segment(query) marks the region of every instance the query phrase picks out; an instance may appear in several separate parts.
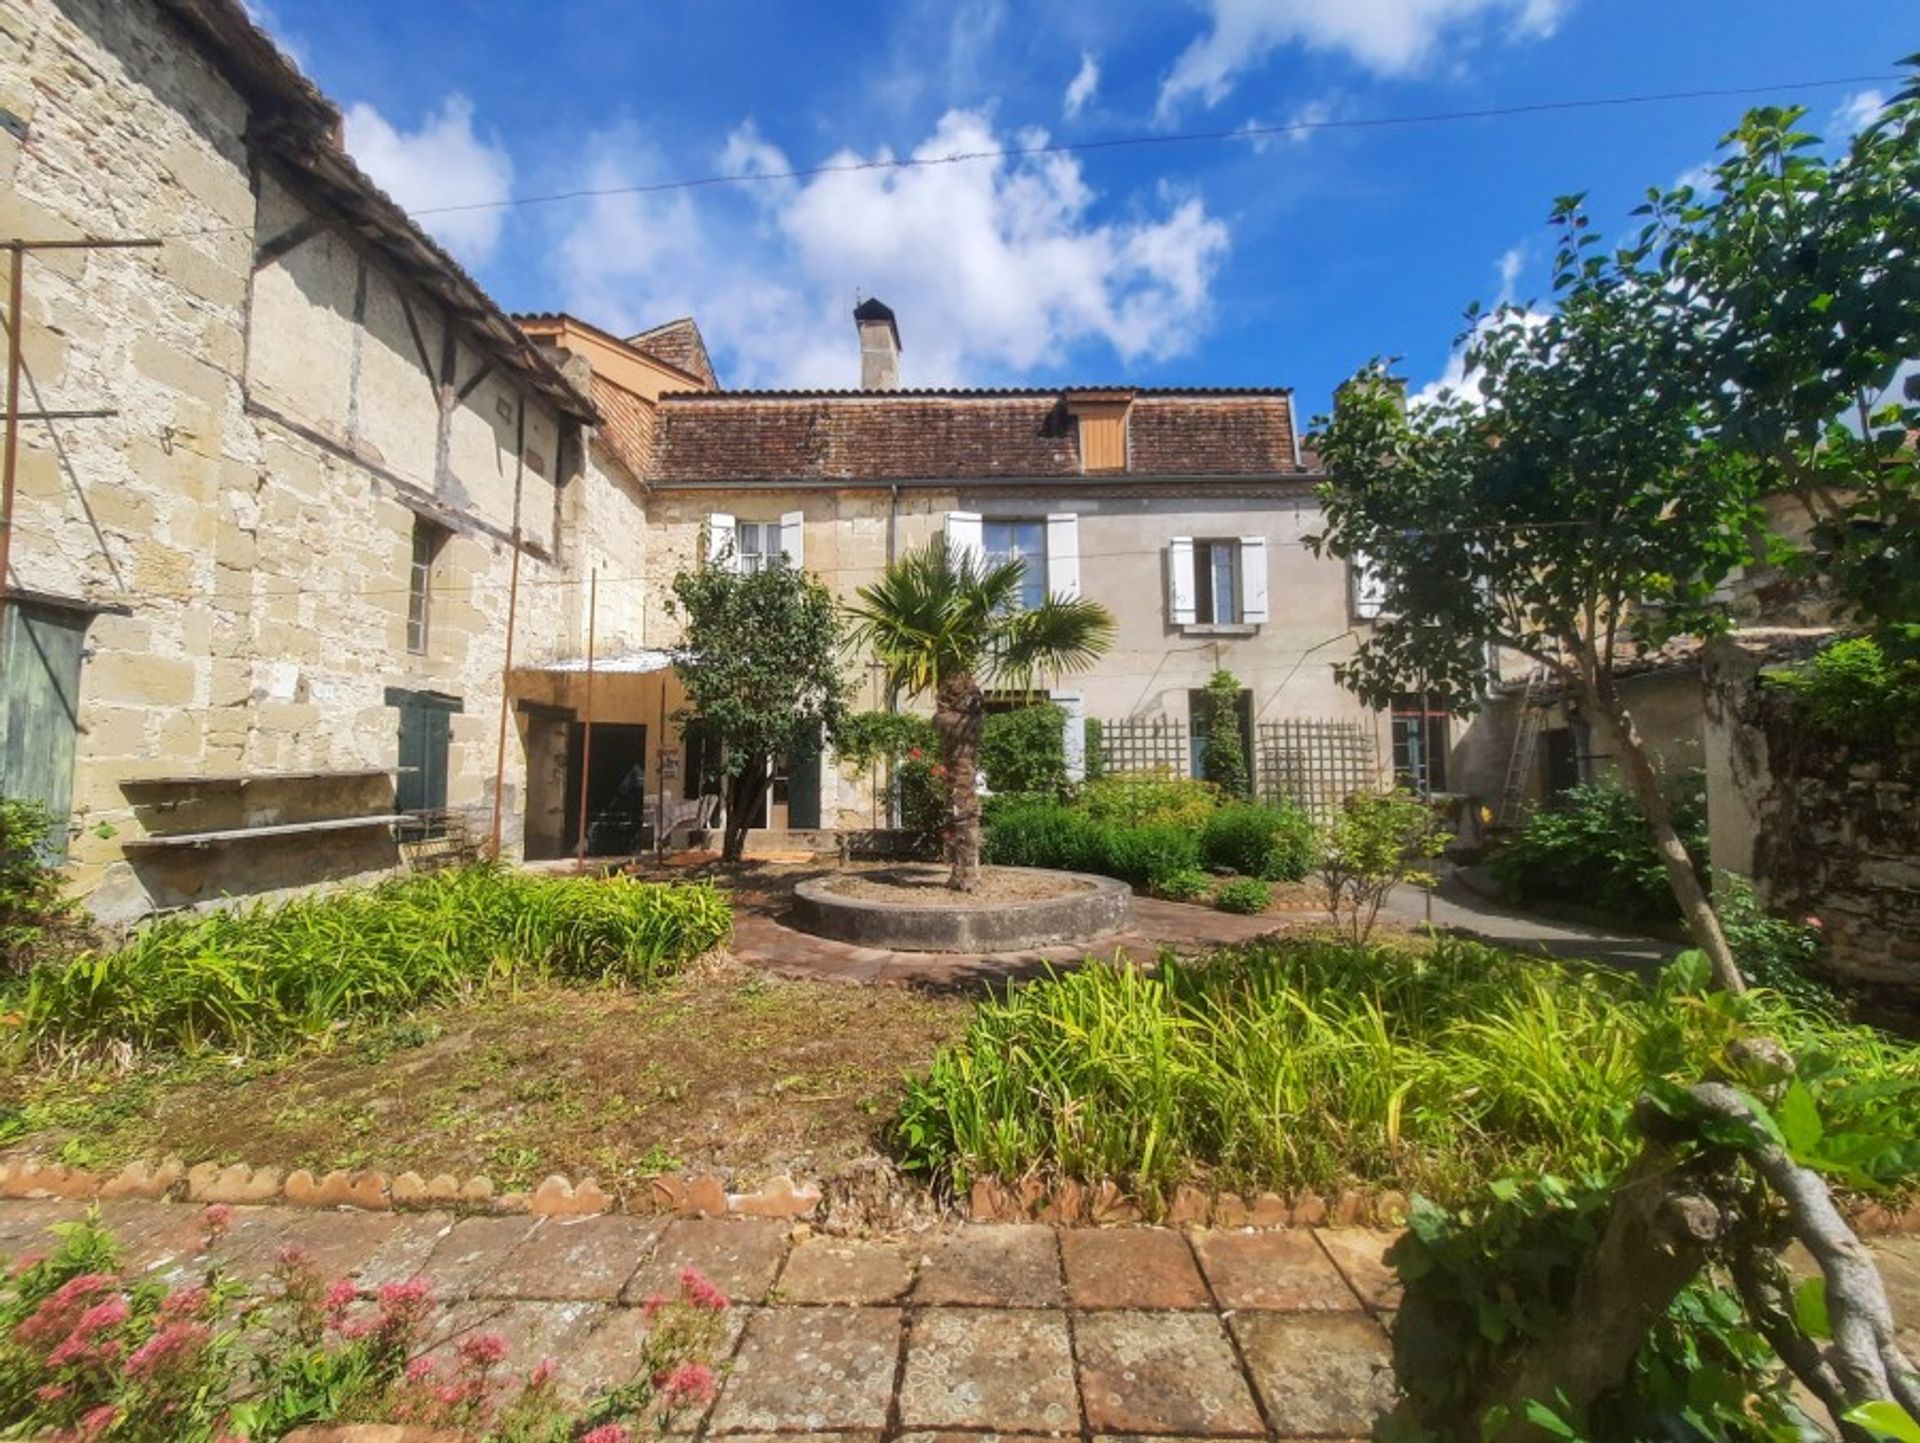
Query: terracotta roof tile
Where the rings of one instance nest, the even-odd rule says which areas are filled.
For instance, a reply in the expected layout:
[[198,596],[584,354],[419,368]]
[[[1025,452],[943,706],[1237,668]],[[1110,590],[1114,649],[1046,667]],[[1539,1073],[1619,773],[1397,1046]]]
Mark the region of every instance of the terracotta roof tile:
[[709,388],[718,387],[718,381],[702,336],[695,322],[689,317],[682,317],[628,338],[627,343],[642,352],[699,380]]
[[[1082,475],[1075,424],[1057,391],[672,393],[661,399],[655,474],[663,482],[1064,477]],[[1318,468],[1312,455],[1296,456],[1290,396],[1284,391],[1138,391],[1129,412],[1129,475],[1147,477],[1266,477],[1312,475]]]

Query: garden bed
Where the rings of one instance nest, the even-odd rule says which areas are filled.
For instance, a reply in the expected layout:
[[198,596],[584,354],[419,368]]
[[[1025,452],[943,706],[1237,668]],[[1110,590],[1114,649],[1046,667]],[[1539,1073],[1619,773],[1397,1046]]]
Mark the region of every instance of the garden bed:
[[949,870],[943,867],[895,868],[854,874],[824,882],[823,889],[835,896],[889,904],[991,907],[1008,903],[1046,900],[1091,891],[1092,883],[1068,874],[1012,868],[983,867],[973,892],[955,891],[947,885]]
[[117,1069],[18,1071],[0,1080],[0,1138],[13,1148],[97,1169],[173,1153],[189,1161],[239,1161],[264,1166],[488,1174],[501,1189],[527,1187],[552,1173],[596,1177],[610,1193],[629,1189],[651,1173],[707,1170],[751,1186],[777,1174],[823,1177],[878,1147],[904,1089],[904,1070],[923,1068],[941,1044],[961,1034],[971,1010],[966,1003],[886,989],[858,989],[771,979],[731,964],[710,964],[650,992],[537,983],[424,1009],[342,1037],[331,1050],[249,1060],[221,1055]]

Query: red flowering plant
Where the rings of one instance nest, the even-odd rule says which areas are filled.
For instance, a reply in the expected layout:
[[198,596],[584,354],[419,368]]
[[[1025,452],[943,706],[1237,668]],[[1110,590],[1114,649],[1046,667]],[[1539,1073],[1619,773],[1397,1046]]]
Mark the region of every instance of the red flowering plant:
[[232,1376],[238,1329],[216,1322],[235,1294],[217,1283],[174,1286],[151,1280],[131,1281],[122,1274],[113,1240],[92,1219],[53,1228],[61,1243],[50,1255],[17,1263],[0,1282],[0,1435],[24,1424],[62,1443],[111,1439],[128,1443],[182,1443],[216,1439],[224,1432],[226,1380]]
[[683,1270],[674,1294],[656,1293],[645,1298],[643,1308],[648,1327],[634,1378],[591,1404],[582,1422],[588,1426],[579,1443],[604,1439],[604,1443],[627,1443],[640,1435],[629,1424],[644,1424],[648,1431],[666,1432],[678,1422],[694,1422],[717,1394],[719,1379],[711,1361],[719,1354],[726,1330],[727,1294],[694,1267]]

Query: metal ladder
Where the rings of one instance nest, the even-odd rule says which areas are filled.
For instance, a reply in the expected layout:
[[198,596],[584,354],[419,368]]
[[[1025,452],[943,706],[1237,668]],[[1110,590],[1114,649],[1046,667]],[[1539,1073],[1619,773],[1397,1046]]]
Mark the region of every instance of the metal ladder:
[[1516,721],[1513,745],[1504,779],[1496,821],[1502,827],[1517,822],[1526,798],[1544,717],[1544,710],[1541,703],[1548,681],[1546,668],[1537,666],[1529,674]]

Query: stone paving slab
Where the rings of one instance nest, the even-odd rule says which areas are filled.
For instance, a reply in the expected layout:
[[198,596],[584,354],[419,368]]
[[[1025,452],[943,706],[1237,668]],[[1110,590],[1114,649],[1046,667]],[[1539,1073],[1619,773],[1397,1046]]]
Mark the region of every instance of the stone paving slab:
[[1063,1300],[1061,1268],[1055,1229],[1040,1225],[1012,1224],[960,1228],[935,1236],[927,1246],[913,1294],[915,1303],[934,1305],[965,1305],[1031,1308],[1058,1307]]
[[1012,1432],[1053,1432],[1078,1430],[1080,1413],[1067,1320],[1062,1312],[1036,1309],[928,1308],[912,1320],[899,1396],[900,1422],[908,1429],[999,1429]]
[[1110,1311],[1079,1316],[1074,1325],[1075,1353],[1088,1426],[1098,1432],[1181,1434],[1212,1437],[1264,1435],[1264,1424],[1225,1328],[1214,1314],[1195,1312]]
[[1119,1229],[1067,1229],[1059,1234],[1069,1301],[1076,1308],[1192,1309],[1211,1306],[1212,1299],[1185,1235],[1170,1229],[1140,1227]]
[[805,1309],[781,1308],[764,1310],[749,1324],[712,1419],[714,1433],[881,1429],[888,1420],[899,1353],[903,1314],[897,1307]]
[[778,1301],[801,1304],[882,1304],[901,1298],[913,1284],[919,1254],[906,1243],[820,1236],[804,1239],[790,1251],[778,1288]]
[[[673,1431],[744,1443],[809,1436],[849,1443],[974,1443],[1050,1434],[1100,1440],[1362,1439],[1394,1396],[1388,1330],[1399,1289],[1382,1259],[1393,1235],[1357,1229],[1179,1230],[1165,1228],[1061,1229],[1038,1225],[954,1225],[905,1239],[841,1239],[771,1220],[548,1219],[235,1207],[230,1230],[209,1249],[202,1208],[178,1204],[119,1202],[101,1208],[133,1267],[156,1277],[197,1277],[218,1261],[256,1269],[291,1243],[364,1289],[421,1271],[438,1297],[429,1349],[443,1353],[477,1331],[506,1337],[515,1375],[551,1355],[562,1396],[576,1401],[632,1380],[644,1359],[647,1294],[675,1292],[682,1269],[697,1266],[735,1299],[724,1315],[719,1396],[707,1418],[676,1416]],[[0,1258],[50,1250],[47,1226],[85,1215],[84,1203],[0,1200]],[[1920,1314],[1920,1238],[1874,1241],[1899,1321],[1910,1331]]]

